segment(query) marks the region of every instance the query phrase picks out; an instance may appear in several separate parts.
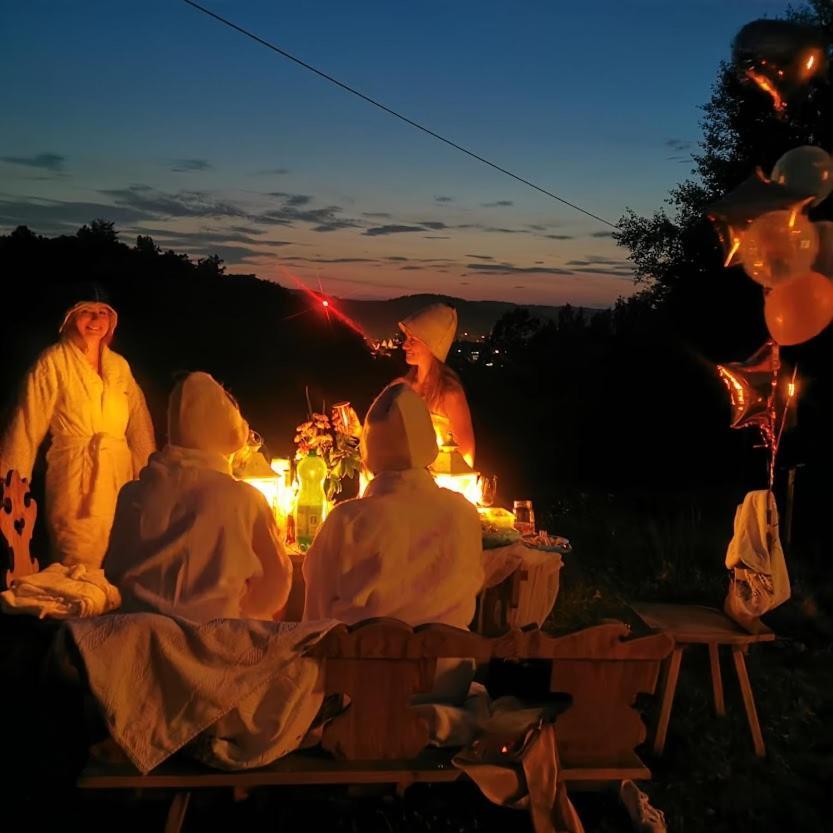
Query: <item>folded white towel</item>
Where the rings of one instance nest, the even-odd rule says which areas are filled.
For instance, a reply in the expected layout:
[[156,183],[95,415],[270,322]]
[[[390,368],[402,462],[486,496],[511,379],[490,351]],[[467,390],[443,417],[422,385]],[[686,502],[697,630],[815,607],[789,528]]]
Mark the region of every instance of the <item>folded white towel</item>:
[[120,606],[121,598],[118,589],[107,581],[102,569],[89,568],[84,565],[52,564],[44,570],[15,580],[10,589],[0,593],[0,608],[7,613],[35,615],[39,618],[85,618],[103,614]]

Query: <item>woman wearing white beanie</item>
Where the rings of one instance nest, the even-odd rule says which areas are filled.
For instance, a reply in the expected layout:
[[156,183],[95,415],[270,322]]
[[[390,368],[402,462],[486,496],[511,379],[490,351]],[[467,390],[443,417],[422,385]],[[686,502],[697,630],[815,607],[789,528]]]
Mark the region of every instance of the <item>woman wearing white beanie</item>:
[[399,325],[405,336],[403,347],[406,363],[412,367],[402,380],[409,384],[423,399],[431,412],[431,416],[439,442],[445,443],[450,433],[460,452],[470,465],[474,465],[475,441],[468,402],[459,377],[445,362],[447,356],[456,335],[457,325],[457,314],[454,308],[444,303],[435,303],[405,318]]

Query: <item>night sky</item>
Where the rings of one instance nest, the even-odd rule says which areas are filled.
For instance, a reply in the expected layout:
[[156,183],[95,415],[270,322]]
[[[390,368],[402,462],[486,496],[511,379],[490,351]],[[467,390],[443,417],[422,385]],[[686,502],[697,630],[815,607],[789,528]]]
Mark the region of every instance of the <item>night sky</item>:
[[[71,233],[97,216],[114,220],[124,242],[149,233],[160,246],[201,256],[217,252],[232,270],[290,283],[289,272],[337,296],[370,298],[436,291],[467,298],[603,306],[633,291],[629,268],[607,227],[463,155],[365,103],[178,1],[29,0],[0,3],[0,230],[24,224],[43,234]],[[591,0],[587,2],[460,0],[454,2],[205,0],[203,4],[401,113],[614,223],[627,207],[651,213],[690,169],[704,103],[734,34],[746,21],[783,12],[786,2],[759,0]]]

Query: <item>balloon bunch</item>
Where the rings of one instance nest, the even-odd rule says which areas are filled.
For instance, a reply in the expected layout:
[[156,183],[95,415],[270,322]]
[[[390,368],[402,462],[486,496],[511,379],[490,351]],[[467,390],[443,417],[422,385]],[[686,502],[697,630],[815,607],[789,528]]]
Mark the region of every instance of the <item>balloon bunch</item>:
[[[749,276],[764,287],[764,315],[770,335],[780,345],[798,345],[818,335],[833,319],[833,222],[811,222],[805,211],[820,204],[833,192],[833,157],[819,146],[801,146],[784,153],[767,178],[759,168],[741,185],[708,208],[708,215],[714,223],[725,253],[724,267],[741,264]],[[783,114],[790,99],[809,89],[809,81],[827,76],[829,40],[817,29],[788,21],[760,19],[744,26],[733,41],[733,62],[740,77],[770,95],[776,112]]]
[[833,192],[833,157],[819,147],[803,146],[788,151],[777,162],[769,179],[759,169],[740,186],[709,207],[709,217],[715,222],[725,255],[724,266],[742,265],[749,276],[765,288],[764,315],[770,334],[781,345],[801,344],[819,334],[833,319],[833,222],[811,222],[806,213],[807,208],[819,205]]
[[732,412],[731,428],[757,427],[760,431],[763,444],[769,451],[769,489],[773,486],[777,453],[789,410],[796,396],[796,369],[788,380],[783,376],[778,343],[769,340],[745,362],[736,362],[717,366],[718,373],[728,388]]

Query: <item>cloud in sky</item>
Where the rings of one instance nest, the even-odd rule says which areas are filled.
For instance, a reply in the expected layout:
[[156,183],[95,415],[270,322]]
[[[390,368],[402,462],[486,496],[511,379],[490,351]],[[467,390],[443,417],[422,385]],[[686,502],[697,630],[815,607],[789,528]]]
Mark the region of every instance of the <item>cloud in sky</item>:
[[203,172],[214,168],[206,159],[179,159],[173,161],[169,167],[172,172]]
[[56,174],[64,173],[65,169],[66,157],[60,154],[50,153],[42,153],[31,156],[6,156],[0,157],[0,161],[14,165],[29,167],[41,170],[49,171]]
[[285,168],[278,167],[276,168],[272,168],[255,171],[253,175],[262,175],[266,176],[271,175],[285,175],[289,173],[289,169]]
[[303,194],[297,194],[282,192],[270,192],[269,196],[279,197],[284,199],[286,205],[294,207],[298,207],[308,205],[313,199],[311,196]]
[[574,235],[556,234],[548,234],[544,236],[548,239],[559,240],[570,240],[574,239]]
[[384,219],[389,218],[393,215],[387,212],[363,212],[361,216],[368,218],[375,218]]
[[670,161],[685,163],[691,163],[692,159],[692,150],[697,147],[695,141],[672,138],[668,138],[664,143],[671,153],[667,158]]
[[477,254],[467,254],[466,257],[471,258],[485,260],[495,260],[492,256],[481,255]]
[[450,203],[454,201],[454,198],[450,196],[439,195],[434,197],[434,201],[438,203]]
[[284,260],[291,260],[297,262],[302,262],[318,264],[338,264],[361,263],[373,263],[377,262],[373,258],[341,257],[334,258],[294,256],[290,258],[284,258]]
[[368,228],[364,232],[364,236],[381,236],[395,234],[417,232],[426,231],[423,226],[392,224]]
[[574,273],[570,270],[564,269],[557,267],[519,267],[509,264],[469,264],[466,268],[480,272],[485,273],[506,275],[515,274],[537,274],[560,275],[570,275]]
[[609,238],[613,238],[615,232],[607,231],[600,231],[598,232],[594,232],[589,235],[589,237],[599,239]]
[[154,219],[154,215],[131,207],[92,202],[49,200],[24,197],[7,199],[0,198],[0,223],[8,226],[27,225],[37,231],[47,233],[64,233],[75,232],[80,226],[97,218],[106,218],[118,224],[133,224],[141,220]]
[[482,207],[510,207],[514,205],[514,202],[510,200],[499,200],[494,202],[484,203],[481,204]]
[[254,222],[261,224],[272,225],[292,226],[297,223],[312,225],[312,231],[321,232],[330,232],[342,229],[360,227],[359,223],[352,219],[340,216],[341,207],[337,206],[327,206],[319,208],[301,209],[287,202],[282,207],[258,214],[249,218]]
[[235,218],[246,217],[246,211],[230,202],[219,200],[207,192],[182,190],[172,194],[166,193],[142,184],[136,184],[126,188],[100,190],[99,193],[112,198],[117,206],[128,207],[156,217],[182,218],[186,217]]
[[280,247],[291,245],[293,241],[260,239],[252,235],[249,229],[239,230],[211,229],[205,229],[193,232],[170,229],[134,227],[131,231],[137,234],[149,235],[156,239],[166,241],[166,245],[176,245],[241,243],[274,247]]

